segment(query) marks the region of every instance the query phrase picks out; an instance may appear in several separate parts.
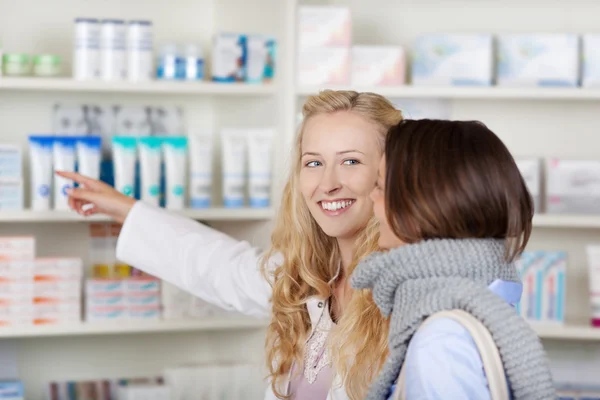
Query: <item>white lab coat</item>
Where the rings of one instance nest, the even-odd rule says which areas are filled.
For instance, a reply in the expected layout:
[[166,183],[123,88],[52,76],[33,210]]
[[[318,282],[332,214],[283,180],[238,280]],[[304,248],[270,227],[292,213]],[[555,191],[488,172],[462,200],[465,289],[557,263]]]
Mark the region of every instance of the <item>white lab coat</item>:
[[[270,316],[270,306],[271,287],[260,272],[259,251],[246,242],[236,240],[220,232],[188,219],[138,201],[125,220],[117,244],[117,258],[122,261],[175,285],[213,304],[228,310],[234,310],[253,317],[266,318]],[[314,298],[308,300],[307,306],[313,330],[324,310],[328,309],[327,302],[322,299]],[[326,400],[347,400],[348,397],[340,384],[340,378],[336,377]],[[269,386],[264,400],[277,400]],[[272,261],[275,265],[281,259]],[[289,391],[289,380],[286,385]]]

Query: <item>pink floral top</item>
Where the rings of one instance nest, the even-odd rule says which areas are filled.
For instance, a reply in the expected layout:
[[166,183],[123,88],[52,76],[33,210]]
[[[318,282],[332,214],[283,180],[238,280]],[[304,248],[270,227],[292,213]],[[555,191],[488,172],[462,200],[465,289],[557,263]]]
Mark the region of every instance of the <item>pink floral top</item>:
[[326,400],[333,381],[333,371],[331,367],[331,355],[329,350],[325,344],[331,328],[335,326],[329,313],[326,309],[322,314],[312,334],[306,343],[303,370],[303,374],[297,374],[296,371],[292,371],[292,379],[290,383],[290,389],[291,399],[296,400]]

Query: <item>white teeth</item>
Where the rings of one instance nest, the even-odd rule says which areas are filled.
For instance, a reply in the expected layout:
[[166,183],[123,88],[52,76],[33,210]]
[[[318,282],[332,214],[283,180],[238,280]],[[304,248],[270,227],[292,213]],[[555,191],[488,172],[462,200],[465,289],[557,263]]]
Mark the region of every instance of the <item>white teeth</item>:
[[323,208],[330,211],[337,211],[337,210],[345,208],[352,204],[352,201],[348,201],[328,202],[324,202],[324,201],[321,203]]

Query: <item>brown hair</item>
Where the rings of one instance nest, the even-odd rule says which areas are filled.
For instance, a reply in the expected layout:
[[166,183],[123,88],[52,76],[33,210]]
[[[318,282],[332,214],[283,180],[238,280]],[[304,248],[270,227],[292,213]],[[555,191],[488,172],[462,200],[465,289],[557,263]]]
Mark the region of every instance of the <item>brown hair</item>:
[[391,128],[386,139],[385,155],[386,165],[385,198],[387,219],[393,232],[405,243],[414,243],[421,240],[440,238],[490,238],[507,239],[507,258],[512,260],[524,250],[532,231],[533,202],[518,168],[510,152],[499,138],[480,121],[406,120]]

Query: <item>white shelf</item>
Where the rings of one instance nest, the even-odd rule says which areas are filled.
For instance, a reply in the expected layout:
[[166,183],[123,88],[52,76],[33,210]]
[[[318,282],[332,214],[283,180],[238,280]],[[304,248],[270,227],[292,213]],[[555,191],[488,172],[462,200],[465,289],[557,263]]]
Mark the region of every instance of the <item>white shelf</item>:
[[0,90],[31,91],[79,92],[134,93],[174,94],[235,95],[273,95],[276,91],[276,87],[272,84],[217,83],[211,82],[163,81],[153,81],[136,83],[127,81],[117,82],[89,81],[79,81],[69,78],[22,78],[0,77]]
[[[274,215],[274,210],[271,208],[241,208],[237,209],[229,208],[210,208],[206,209],[191,209],[174,212],[178,214],[195,220],[212,221],[258,221],[271,219]],[[71,211],[34,211],[27,210],[23,211],[0,211],[0,223],[29,223],[52,222],[77,222],[110,221],[110,218],[102,215],[97,215],[89,217],[83,217]]]
[[542,87],[522,88],[500,87],[438,87],[414,86],[406,85],[408,86],[388,87],[297,87],[297,93],[300,97],[315,94],[321,90],[326,88],[337,89],[349,89],[361,92],[374,92],[390,98],[435,98],[458,99],[521,99],[544,100],[600,100],[600,89],[576,88],[552,88]]
[[533,223],[535,227],[558,228],[571,228],[600,229],[600,215],[581,215],[539,214],[534,216]]
[[257,329],[267,327],[268,321],[242,316],[229,316],[227,317],[209,317],[202,319],[182,320],[137,321],[91,322],[84,322],[77,324],[66,324],[13,327],[0,327],[0,339],[15,338],[60,336],[112,335],[117,334],[133,334],[148,333],[226,330]]
[[595,328],[587,326],[564,326],[542,325],[532,324],[532,327],[536,332],[540,338],[545,339],[565,340],[584,341],[600,341],[600,328]]

